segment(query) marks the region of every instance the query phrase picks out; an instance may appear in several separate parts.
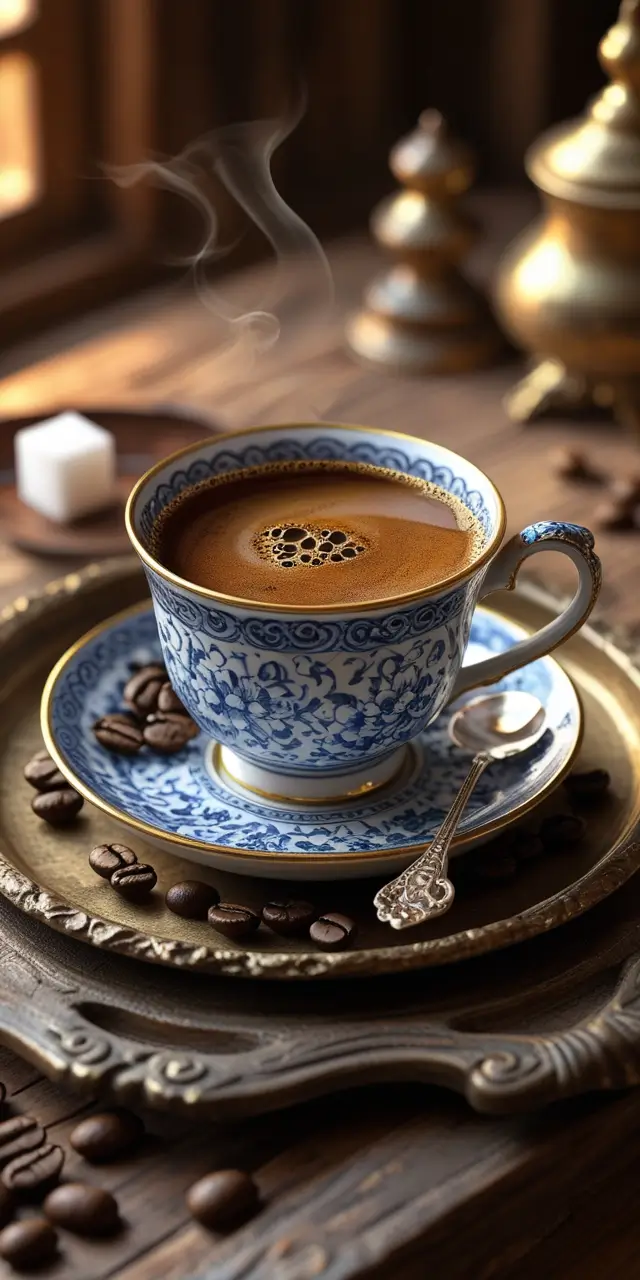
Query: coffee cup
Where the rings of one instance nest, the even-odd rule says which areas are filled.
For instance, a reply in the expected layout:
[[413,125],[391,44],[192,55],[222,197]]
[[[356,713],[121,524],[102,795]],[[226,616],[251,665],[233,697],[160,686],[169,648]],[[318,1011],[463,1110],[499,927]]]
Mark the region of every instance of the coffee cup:
[[[136,483],[126,507],[127,533],[147,575],[165,662],[173,685],[192,717],[216,745],[217,765],[233,783],[259,795],[290,802],[333,802],[367,793],[389,782],[400,771],[408,745],[461,692],[491,683],[556,648],[585,622],[598,596],[602,575],[591,532],[579,525],[558,521],[535,522],[502,545],[506,519],[503,501],[492,481],[475,465],[441,445],[391,431],[328,423],[293,423],[213,436],[158,463]],[[154,527],[168,504],[193,485],[230,472],[251,475],[251,468],[317,459],[364,464],[430,482],[470,511],[479,534],[470,562],[446,580],[396,596],[337,605],[287,604],[236,597],[183,580],[152,553]],[[521,563],[544,550],[568,555],[578,570],[578,585],[572,601],[553,621],[509,649],[471,665],[462,665],[476,604],[497,590],[514,588]]]

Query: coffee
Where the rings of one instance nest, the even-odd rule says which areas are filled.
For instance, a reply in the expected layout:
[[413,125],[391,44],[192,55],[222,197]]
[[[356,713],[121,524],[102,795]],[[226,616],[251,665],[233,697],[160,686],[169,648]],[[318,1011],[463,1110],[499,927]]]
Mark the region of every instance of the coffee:
[[470,511],[456,498],[430,482],[372,465],[317,461],[268,464],[220,476],[188,488],[161,513],[152,532],[150,549],[155,558],[183,579],[210,590],[257,601],[302,606],[355,604],[430,588],[470,567],[482,544],[481,531]]

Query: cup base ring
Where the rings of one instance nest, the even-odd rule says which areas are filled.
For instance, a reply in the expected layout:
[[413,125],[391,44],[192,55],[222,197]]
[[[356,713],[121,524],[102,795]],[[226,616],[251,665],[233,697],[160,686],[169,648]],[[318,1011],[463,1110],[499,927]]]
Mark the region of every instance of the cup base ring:
[[330,776],[316,775],[294,776],[269,770],[249,762],[224,745],[213,743],[211,761],[214,772],[235,789],[257,796],[274,804],[333,805],[367,797],[394,781],[404,768],[410,747],[406,744],[393,751],[381,761]]

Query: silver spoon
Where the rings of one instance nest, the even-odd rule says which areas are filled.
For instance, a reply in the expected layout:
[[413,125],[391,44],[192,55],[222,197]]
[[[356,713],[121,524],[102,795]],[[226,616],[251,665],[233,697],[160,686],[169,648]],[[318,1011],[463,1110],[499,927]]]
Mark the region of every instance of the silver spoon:
[[546,712],[539,700],[532,694],[517,690],[476,697],[453,715],[448,728],[449,736],[458,747],[476,752],[469,772],[440,827],[428,847],[401,875],[378,891],[374,899],[378,919],[397,929],[411,927],[442,914],[451,907],[456,892],[447,875],[449,849],[463,811],[479,778],[492,761],[501,760],[530,748],[540,739],[546,727]]

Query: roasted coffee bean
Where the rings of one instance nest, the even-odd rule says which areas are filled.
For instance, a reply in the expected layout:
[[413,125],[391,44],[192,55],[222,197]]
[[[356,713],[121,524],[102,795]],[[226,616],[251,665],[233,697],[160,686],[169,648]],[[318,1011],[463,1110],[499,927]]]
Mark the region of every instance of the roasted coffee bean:
[[13,1215],[14,1205],[14,1199],[11,1193],[0,1183],[0,1229],[6,1225],[11,1219]]
[[119,754],[132,755],[139,751],[143,744],[143,737],[141,728],[129,717],[123,714],[113,713],[104,716],[93,725],[93,733],[102,746],[111,751]]
[[45,1133],[37,1120],[27,1114],[21,1114],[9,1118],[0,1123],[0,1169],[11,1162],[15,1157],[38,1148],[45,1142]]
[[261,917],[250,908],[237,904],[221,902],[208,910],[208,922],[218,932],[229,938],[240,938],[252,933],[259,927]]
[[125,703],[138,715],[143,718],[156,710],[159,691],[167,680],[167,672],[163,665],[158,663],[153,663],[145,666],[133,674],[125,686],[123,695]]
[[180,750],[192,739],[198,735],[199,729],[193,720],[186,715],[166,714],[151,715],[144,726],[143,735],[145,744],[155,751],[161,754],[172,754]]
[[186,1201],[189,1212],[201,1224],[211,1229],[222,1228],[245,1219],[259,1207],[258,1187],[248,1173],[233,1169],[217,1171],[204,1176],[191,1186],[186,1195]]
[[60,1147],[49,1143],[46,1143],[35,1150],[27,1152],[13,1159],[4,1169],[1,1176],[3,1184],[10,1192],[29,1198],[38,1198],[43,1195],[58,1181],[64,1162],[64,1153]]
[[617,502],[633,506],[640,503],[640,476],[636,475],[620,478],[613,481],[609,488],[609,492],[612,498]]
[[67,781],[48,752],[44,750],[35,754],[25,766],[23,772],[26,781],[39,792],[44,792],[67,787]]
[[341,913],[328,913],[324,912],[310,927],[308,936],[323,950],[331,951],[344,949],[349,946],[356,936],[357,928],[354,921]]
[[10,1224],[0,1234],[0,1256],[16,1270],[26,1270],[42,1266],[54,1258],[57,1251],[57,1236],[55,1230],[46,1219],[38,1217],[30,1217]]
[[109,880],[115,871],[123,867],[137,864],[138,860],[136,854],[127,846],[117,843],[109,845],[105,844],[94,847],[89,854],[89,864],[96,874],[105,879]]
[[597,768],[590,771],[571,774],[564,781],[565,787],[572,799],[583,801],[597,800],[606,794],[610,786],[611,778],[607,770],[603,768]]
[[158,695],[157,704],[157,711],[161,713],[176,714],[188,716],[189,713],[169,682],[167,681],[161,687]]
[[601,480],[601,475],[592,465],[586,454],[578,450],[565,446],[561,446],[552,450],[549,457],[552,468],[557,475],[566,479],[593,482]]
[[69,785],[52,791],[36,793],[31,802],[31,806],[35,814],[50,825],[57,827],[68,825],[74,821],[84,804],[83,798]]
[[0,1081],[0,1109],[6,1098],[6,1088],[3,1082]]
[[177,915],[187,919],[199,919],[206,920],[210,908],[219,904],[220,896],[217,890],[211,885],[195,880],[187,880],[172,885],[167,892],[165,901],[168,908]]
[[477,884],[492,884],[496,885],[508,883],[514,879],[518,870],[518,866],[516,858],[510,855],[497,857],[479,858],[473,869],[473,876]]
[[134,902],[141,902],[147,899],[157,882],[157,876],[155,870],[150,865],[137,862],[131,865],[123,865],[112,873],[110,880],[111,886],[123,897]]
[[111,1193],[99,1187],[79,1182],[61,1184],[46,1197],[43,1207],[47,1218],[57,1226],[82,1236],[100,1236],[113,1234],[121,1226],[117,1201]]
[[517,861],[528,861],[537,859],[544,854],[544,845],[539,835],[530,833],[515,840],[513,848],[515,857]]
[[546,849],[561,850],[564,846],[577,844],[583,837],[586,830],[586,824],[583,818],[570,814],[557,814],[546,818],[541,825],[540,832],[540,837]]
[[319,914],[311,903],[301,900],[284,900],[268,902],[262,909],[262,921],[275,933],[282,936],[302,936],[307,935],[311,925],[316,919]]
[[635,526],[634,505],[611,498],[595,508],[594,517],[595,524],[601,529],[611,531],[631,531]]
[[123,1109],[115,1109],[107,1112],[96,1113],[83,1119],[72,1131],[69,1140],[71,1147],[86,1160],[93,1164],[105,1163],[127,1155],[138,1144],[144,1133],[143,1123],[135,1114]]

